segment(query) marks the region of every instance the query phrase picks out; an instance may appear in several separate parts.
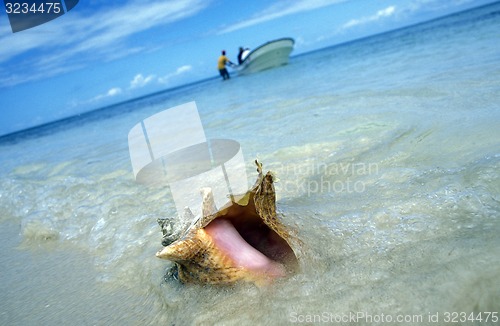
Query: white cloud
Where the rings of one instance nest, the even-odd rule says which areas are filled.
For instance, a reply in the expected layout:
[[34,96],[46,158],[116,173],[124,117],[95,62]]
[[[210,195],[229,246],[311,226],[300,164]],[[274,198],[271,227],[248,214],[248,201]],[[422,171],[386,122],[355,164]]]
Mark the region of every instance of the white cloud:
[[182,66],[178,68],[177,67],[176,74],[181,74],[192,70],[192,66],[188,65],[183,65],[185,66]]
[[[64,72],[80,68],[93,61],[108,61],[145,50],[140,46],[131,48],[127,45],[127,39],[133,35],[155,27],[172,23],[195,15],[207,7],[210,2],[205,0],[191,0],[151,1],[131,0],[118,6],[109,5],[91,13],[74,10],[62,17],[33,29],[13,34],[9,28],[5,26],[0,27],[0,44],[4,44],[0,53],[0,86],[12,85],[44,77],[49,77],[61,73],[61,67],[64,67]],[[15,69],[6,70],[13,65],[1,64],[25,54],[30,54],[29,59],[23,59],[23,66]]]
[[348,0],[296,0],[294,1],[283,1],[272,5],[248,19],[226,27],[222,29],[219,33],[220,34],[228,33],[272,20],[280,18],[289,15],[308,11],[344,2]]
[[134,78],[130,83],[130,87],[131,89],[136,88],[144,87],[155,79],[155,75],[149,75],[146,77],[145,77],[141,74],[137,74]]
[[122,92],[121,88],[117,87],[111,89],[107,92],[106,96],[110,97],[118,95],[122,93]]
[[[100,101],[106,98],[113,97],[119,95],[123,92],[121,88],[119,87],[114,87],[110,89],[104,94],[102,94],[98,95],[91,99],[87,101],[86,102],[90,103]],[[75,106],[79,104],[80,103],[74,103],[73,105]]]
[[157,77],[152,74],[145,77],[142,73],[136,74],[130,82],[129,87],[125,91],[119,87],[114,87],[108,90],[106,93],[98,95],[94,97],[89,100],[81,102],[74,102],[71,106],[77,106],[81,104],[98,102],[103,100],[123,94],[130,95],[130,91],[132,91],[135,89],[141,88],[151,83],[156,82],[161,84],[165,84],[169,83],[172,78],[182,75],[192,70],[192,65],[184,65],[179,67],[173,72],[162,77]]
[[381,10],[380,10],[375,14],[371,16],[359,18],[360,19],[353,19],[342,25],[341,29],[346,29],[351,28],[355,26],[362,25],[380,20],[380,19],[385,18],[392,16],[395,12],[396,11],[396,7],[394,6],[390,6],[386,8]]
[[190,65],[184,65],[182,66],[177,68],[175,72],[168,74],[162,77],[159,77],[158,80],[159,83],[166,84],[173,78],[186,73],[192,70],[192,66]]

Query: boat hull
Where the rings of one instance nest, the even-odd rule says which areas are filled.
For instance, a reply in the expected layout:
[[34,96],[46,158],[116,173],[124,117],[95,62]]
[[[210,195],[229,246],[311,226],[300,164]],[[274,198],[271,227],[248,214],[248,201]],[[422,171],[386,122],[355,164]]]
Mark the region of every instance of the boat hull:
[[268,42],[251,51],[242,63],[237,69],[239,74],[244,75],[284,65],[288,64],[289,56],[293,49],[294,41],[292,38],[284,38]]

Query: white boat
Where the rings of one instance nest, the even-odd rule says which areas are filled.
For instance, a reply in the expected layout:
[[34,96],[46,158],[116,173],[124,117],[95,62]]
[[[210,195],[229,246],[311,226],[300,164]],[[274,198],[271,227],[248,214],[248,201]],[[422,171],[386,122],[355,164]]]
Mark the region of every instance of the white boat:
[[250,51],[244,58],[243,62],[235,68],[240,75],[252,73],[284,65],[288,63],[290,53],[293,51],[294,39],[290,38],[282,38],[276,40],[270,41]]

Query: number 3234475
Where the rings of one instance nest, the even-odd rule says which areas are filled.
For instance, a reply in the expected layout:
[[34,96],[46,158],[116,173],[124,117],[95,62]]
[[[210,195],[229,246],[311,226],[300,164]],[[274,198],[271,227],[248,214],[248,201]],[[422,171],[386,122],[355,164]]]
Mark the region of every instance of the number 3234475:
[[445,312],[443,317],[444,317],[443,321],[446,323],[454,323],[477,322],[491,322],[495,323],[499,321],[498,312],[480,312],[476,313],[472,312],[473,313],[459,312]]
[[5,2],[6,9],[6,13],[9,14],[59,14],[62,10],[60,2],[53,2],[31,3],[33,4],[27,3],[15,3]]

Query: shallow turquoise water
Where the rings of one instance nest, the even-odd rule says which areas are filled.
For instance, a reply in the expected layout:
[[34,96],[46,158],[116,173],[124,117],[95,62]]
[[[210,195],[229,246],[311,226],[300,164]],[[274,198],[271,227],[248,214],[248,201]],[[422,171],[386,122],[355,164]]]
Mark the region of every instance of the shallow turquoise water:
[[[0,146],[1,173],[0,220],[5,228],[3,269],[17,268],[26,278],[14,277],[13,273],[2,273],[3,299],[0,308],[1,324],[59,323],[66,314],[76,316],[74,322],[99,320],[102,324],[117,323],[173,324],[225,322],[229,324],[268,323],[284,324],[315,316],[334,316],[356,312],[397,316],[422,316],[423,322],[436,313],[498,311],[500,272],[500,129],[500,8],[497,4],[417,26],[292,58],[288,66],[226,81],[212,80],[137,100],[37,131],[15,142],[5,138]],[[195,99],[208,138],[231,138],[241,143],[250,184],[255,177],[252,162],[257,157],[277,175],[278,206],[286,223],[297,228],[306,253],[302,272],[265,290],[247,286],[225,289],[180,285],[162,280],[168,262],[157,260],[153,255],[161,246],[156,218],[176,214],[168,189],[159,191],[142,187],[134,182],[127,146],[127,133],[136,123],[157,112]],[[80,299],[72,293],[75,273],[84,269],[89,277],[75,287],[86,299]],[[30,272],[39,275],[58,275],[62,280],[56,285],[49,281],[29,278]],[[28,294],[34,298],[29,306],[33,318],[26,320],[22,303]],[[59,304],[56,312],[40,299],[49,292]],[[112,312],[102,308],[112,303],[126,308]],[[46,264],[36,263],[46,255]],[[106,289],[98,293],[84,289]],[[358,322],[371,324],[365,317]]]

